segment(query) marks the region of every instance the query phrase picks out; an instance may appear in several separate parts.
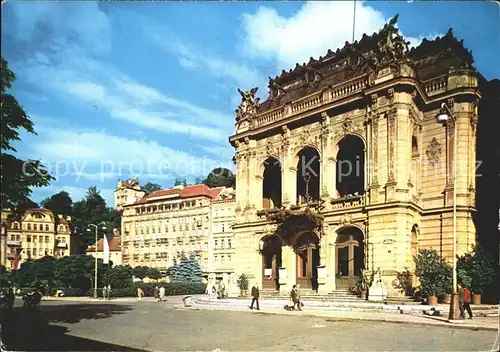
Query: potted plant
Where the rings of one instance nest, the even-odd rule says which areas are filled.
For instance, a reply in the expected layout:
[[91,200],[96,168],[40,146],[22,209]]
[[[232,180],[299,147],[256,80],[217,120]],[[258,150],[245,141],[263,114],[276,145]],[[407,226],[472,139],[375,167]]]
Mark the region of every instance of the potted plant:
[[249,281],[246,275],[244,273],[240,275],[237,281],[237,284],[240,290],[240,296],[243,297],[247,296],[248,287],[249,285]]
[[408,268],[405,268],[405,271],[399,272],[397,274],[396,279],[393,280],[393,287],[399,291],[402,294],[406,296],[411,297],[414,295],[414,291],[412,283],[413,283],[413,275],[409,270]]
[[419,277],[422,294],[427,297],[427,301],[428,305],[433,306],[437,305],[437,295],[446,292],[446,289],[452,276],[452,267],[442,259],[437,251],[433,249],[421,249],[418,254],[414,259],[416,268],[415,273]]
[[457,270],[463,270],[467,277],[470,278],[470,287],[472,294],[472,304],[478,305],[481,304],[481,294],[483,294],[486,287],[492,283],[495,275],[494,267],[494,263],[490,255],[480,246],[475,246],[471,253],[467,253],[457,259]]

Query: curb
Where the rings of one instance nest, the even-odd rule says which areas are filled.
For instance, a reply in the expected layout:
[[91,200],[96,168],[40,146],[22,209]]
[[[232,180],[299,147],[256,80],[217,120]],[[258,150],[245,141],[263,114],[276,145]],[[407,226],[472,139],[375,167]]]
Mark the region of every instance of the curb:
[[[355,317],[332,317],[321,315],[307,313],[305,314],[296,315],[296,316],[312,318],[323,318],[328,322],[350,321],[377,322],[381,322],[397,324],[406,324],[430,327],[428,326],[436,326],[454,329],[464,329],[478,331],[492,331],[497,332],[499,328],[492,327],[468,325],[448,323],[443,321],[435,320],[438,323],[405,321],[387,318]],[[260,311],[256,312],[247,310],[235,310],[207,308],[196,306],[189,307],[179,306],[175,306],[176,309],[183,310],[203,310],[241,312],[262,315],[281,315],[292,316],[294,315],[284,312],[280,312]]]

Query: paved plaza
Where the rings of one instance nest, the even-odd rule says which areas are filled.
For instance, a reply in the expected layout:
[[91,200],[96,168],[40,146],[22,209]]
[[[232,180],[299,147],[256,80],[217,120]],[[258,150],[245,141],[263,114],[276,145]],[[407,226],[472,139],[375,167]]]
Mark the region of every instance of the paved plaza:
[[492,351],[497,334],[493,331],[462,329],[445,327],[366,321],[337,321],[323,317],[310,317],[297,312],[297,316],[270,315],[264,313],[215,310],[196,310],[179,308],[179,298],[172,298],[167,302],[157,303],[149,301],[137,302],[133,300],[121,301],[78,302],[64,301],[44,301],[41,312],[37,315],[27,316],[19,307],[4,326],[3,339],[9,350],[79,351],[213,351],[217,349],[224,351],[309,351],[313,350],[326,351],[470,351]]

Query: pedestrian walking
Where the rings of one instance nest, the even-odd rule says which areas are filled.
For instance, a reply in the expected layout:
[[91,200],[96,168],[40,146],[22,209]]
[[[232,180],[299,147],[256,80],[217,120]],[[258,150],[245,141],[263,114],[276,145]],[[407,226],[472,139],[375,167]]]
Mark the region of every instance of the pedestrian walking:
[[156,302],[159,302],[160,299],[159,294],[159,289],[157,285],[154,289],[153,294],[154,298]]
[[211,280],[209,280],[207,284],[207,285],[205,293],[209,295],[209,299],[210,301],[213,300],[214,292],[215,294],[216,290],[215,286]]
[[471,300],[471,293],[468,287],[468,285],[464,285],[463,290],[463,302],[461,310],[461,316],[464,320],[465,318],[465,310],[466,310],[469,316],[469,320],[473,318],[473,314],[470,306]]
[[260,294],[258,285],[259,284],[255,283],[251,290],[252,300],[251,304],[249,308],[252,309],[253,309],[254,301],[256,304],[256,309],[259,310],[260,310],[259,303],[259,298]]
[[162,285],[159,290],[159,293],[160,301],[162,301],[165,295],[165,289]]
[[300,285],[293,285],[292,289],[290,293],[290,298],[292,302],[294,311],[297,306],[297,310],[302,310],[302,304],[300,296],[300,290],[299,292]]
[[139,287],[137,287],[137,291],[138,301],[141,301],[144,294],[143,290]]
[[102,295],[104,300],[106,299],[107,291],[107,286],[104,286],[102,289]]
[[220,299],[224,299],[225,297],[225,283],[221,280],[220,279],[219,285]]
[[111,294],[111,285],[108,285],[107,290],[107,296],[108,300],[110,300]]

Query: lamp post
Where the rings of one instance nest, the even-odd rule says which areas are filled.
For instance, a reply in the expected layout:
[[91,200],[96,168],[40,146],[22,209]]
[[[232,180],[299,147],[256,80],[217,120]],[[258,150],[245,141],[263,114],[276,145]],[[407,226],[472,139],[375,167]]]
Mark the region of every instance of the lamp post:
[[456,190],[457,184],[457,170],[456,172],[458,138],[457,140],[458,132],[457,119],[451,112],[448,106],[443,102],[437,116],[437,121],[449,125],[451,119],[453,123],[453,154],[452,169],[453,189],[453,248],[452,271],[453,289],[452,298],[450,303],[449,318],[450,321],[455,321],[460,319],[459,300],[459,295],[457,289],[457,270],[456,266],[457,262],[456,258],[457,252],[457,247],[456,243],[457,239],[457,217],[456,219],[457,211],[456,207],[457,205],[457,194]]
[[[97,273],[98,271],[97,266],[98,260],[97,262],[98,254],[97,248],[98,242],[97,244],[98,238],[98,230],[99,226],[105,224],[104,220],[98,224],[90,224],[87,226],[96,228],[95,229],[95,245],[94,243],[95,249],[95,258],[94,279],[94,299],[98,299],[97,290]],[[103,226],[100,228],[104,231],[107,227]],[[87,231],[89,232],[92,230],[89,228],[87,228]]]
[[309,197],[310,199],[309,192],[309,184],[311,176],[308,171],[307,171],[303,177],[305,182],[305,195],[304,197],[307,205],[309,202]]

